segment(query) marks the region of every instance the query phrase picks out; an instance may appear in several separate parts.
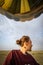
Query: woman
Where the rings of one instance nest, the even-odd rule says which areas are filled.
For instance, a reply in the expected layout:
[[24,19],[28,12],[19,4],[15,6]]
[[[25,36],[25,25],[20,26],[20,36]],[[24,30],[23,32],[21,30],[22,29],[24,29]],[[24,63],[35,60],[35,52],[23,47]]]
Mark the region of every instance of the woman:
[[31,51],[32,46],[32,42],[30,38],[31,37],[25,36],[24,36],[15,42],[22,47],[19,49],[21,50],[12,50],[8,55],[3,65],[39,65],[32,56],[28,53],[27,52],[27,51]]

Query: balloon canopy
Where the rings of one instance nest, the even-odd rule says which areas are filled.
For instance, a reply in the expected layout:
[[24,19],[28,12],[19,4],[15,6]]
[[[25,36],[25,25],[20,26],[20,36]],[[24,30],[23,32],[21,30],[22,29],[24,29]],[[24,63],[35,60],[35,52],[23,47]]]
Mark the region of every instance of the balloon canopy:
[[0,0],[0,13],[6,15],[8,18],[13,19],[17,21],[21,21],[20,20],[22,21],[31,20],[36,17],[38,17],[42,12],[43,14],[43,0]]

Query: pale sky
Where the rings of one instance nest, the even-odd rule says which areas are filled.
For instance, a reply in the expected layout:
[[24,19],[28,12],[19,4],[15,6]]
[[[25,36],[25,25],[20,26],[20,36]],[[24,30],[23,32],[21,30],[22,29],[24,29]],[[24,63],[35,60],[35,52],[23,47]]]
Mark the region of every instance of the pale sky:
[[5,16],[0,14],[0,50],[6,50],[19,49],[19,47],[20,46],[16,45],[16,40],[20,38],[24,35],[26,35],[30,36],[31,40],[32,40],[32,44],[33,44],[32,50],[43,50],[43,14],[42,14],[37,18],[34,19],[30,21],[23,22],[17,21],[12,20],[14,19],[9,19]]

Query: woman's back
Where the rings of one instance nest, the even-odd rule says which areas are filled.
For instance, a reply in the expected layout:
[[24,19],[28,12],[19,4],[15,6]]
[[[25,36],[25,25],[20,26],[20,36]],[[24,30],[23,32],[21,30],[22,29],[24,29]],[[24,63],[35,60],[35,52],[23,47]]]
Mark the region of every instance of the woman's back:
[[12,50],[8,55],[3,65],[39,65],[35,60],[30,54],[26,53],[26,55],[24,54],[19,50]]

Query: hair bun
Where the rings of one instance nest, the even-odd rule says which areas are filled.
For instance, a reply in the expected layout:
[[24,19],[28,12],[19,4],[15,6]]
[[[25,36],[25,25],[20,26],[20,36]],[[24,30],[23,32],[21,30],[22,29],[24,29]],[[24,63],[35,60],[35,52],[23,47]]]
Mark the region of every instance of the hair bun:
[[19,44],[19,40],[16,40],[16,43]]
[[21,44],[20,40],[16,40],[16,42],[18,45],[22,45]]

